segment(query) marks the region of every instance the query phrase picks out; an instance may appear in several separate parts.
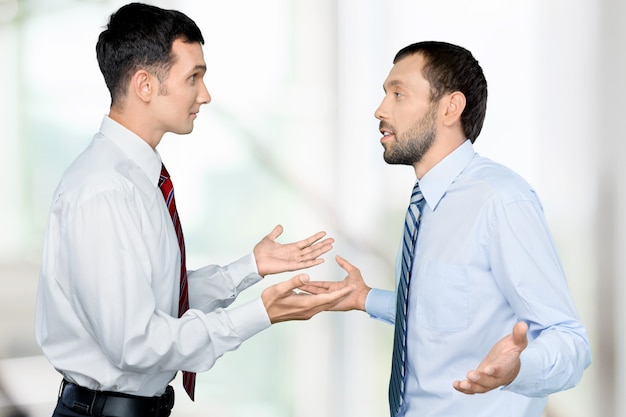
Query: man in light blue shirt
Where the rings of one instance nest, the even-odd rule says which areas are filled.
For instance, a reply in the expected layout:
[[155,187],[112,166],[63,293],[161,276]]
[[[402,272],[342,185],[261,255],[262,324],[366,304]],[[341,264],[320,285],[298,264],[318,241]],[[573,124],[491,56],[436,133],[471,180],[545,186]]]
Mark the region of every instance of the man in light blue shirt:
[[[421,42],[406,47],[396,54],[393,67],[384,83],[385,96],[375,115],[379,120],[386,163],[412,165],[425,201],[414,251],[408,294],[406,346],[406,370],[398,413],[392,410],[392,416],[484,416],[541,417],[549,394],[576,386],[591,361],[589,341],[568,290],[565,276],[538,197],[529,184],[511,170],[477,154],[472,145],[481,130],[486,111],[487,85],[481,68],[470,52],[458,46],[440,42]],[[345,282],[332,283],[314,282],[304,289],[318,294],[350,283],[358,289],[337,306],[337,310],[362,309],[372,316],[390,323],[395,323],[396,292],[369,288],[364,282],[359,269],[337,256],[338,264],[349,273]],[[400,279],[401,250],[396,267],[396,284]]]

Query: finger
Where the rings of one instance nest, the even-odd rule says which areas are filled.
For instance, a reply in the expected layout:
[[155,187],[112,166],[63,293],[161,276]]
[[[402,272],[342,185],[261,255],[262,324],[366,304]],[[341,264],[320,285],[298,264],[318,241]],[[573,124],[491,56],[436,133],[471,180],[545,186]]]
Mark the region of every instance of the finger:
[[485,393],[501,385],[494,378],[488,377],[481,375],[481,378],[478,380],[471,379],[469,378],[462,381],[456,381],[455,384],[457,383],[461,391],[467,394],[472,394]]
[[350,263],[345,259],[338,255],[336,257],[336,261],[340,267],[349,273],[353,271],[354,271],[359,269]]
[[475,394],[472,390],[472,383],[466,380],[461,381],[457,380],[458,381],[454,381],[453,386],[456,390],[465,394]]
[[527,344],[527,336],[528,326],[526,322],[520,321],[514,326],[512,336],[513,334],[513,340],[516,345],[525,348]]
[[268,234],[268,238],[273,241],[274,241],[282,234],[283,230],[283,229],[282,225],[278,224],[280,225],[275,226],[273,230]]
[[331,286],[335,283],[332,283],[328,281],[309,281],[307,284],[302,286],[302,288],[308,287],[315,288],[323,289],[327,290],[331,288]]
[[298,269],[307,269],[320,264],[324,263],[324,259],[322,258],[316,258],[314,259],[306,260],[302,260],[298,263],[296,268],[293,268],[293,270]]
[[318,297],[323,300],[325,297],[326,299],[325,305],[332,305],[336,303],[349,295],[353,291],[357,288],[353,284],[328,293],[318,294],[314,295],[314,297]]
[[319,240],[327,234],[325,233],[327,232],[321,231],[303,240],[299,241],[296,245],[299,249],[303,249],[308,247]]
[[309,259],[316,258],[325,253],[331,250],[335,241],[333,238],[328,238],[324,240],[308,247],[303,248],[299,249],[300,251],[300,255],[302,258]]
[[317,251],[321,248],[322,248],[326,246],[331,246],[335,242],[334,238],[327,238],[323,240],[311,245],[301,248],[302,253],[307,253]]
[[308,275],[304,273],[296,275],[289,279],[285,281],[275,284],[274,287],[276,290],[283,294],[285,294],[299,288],[307,283],[311,279]]
[[[349,294],[356,289],[356,286],[350,285],[330,291],[324,289],[324,288],[315,286],[311,286],[307,283],[300,288],[312,294],[310,301],[316,305],[333,304],[345,297]],[[321,289],[324,291],[319,291]]]
[[311,294],[320,294],[333,293],[332,288],[340,288],[338,287],[333,287],[330,285],[322,285],[307,283],[307,284],[300,287],[299,289],[300,291],[304,291]]
[[472,371],[468,372],[466,381],[471,384],[471,391],[475,393],[484,393],[505,385],[511,382],[512,380],[504,379],[502,375],[496,374],[496,369],[493,367],[488,368],[490,373],[477,371]]
[[471,382],[467,380],[461,381],[455,381],[452,386],[458,391],[470,395],[487,392],[484,388],[477,384]]
[[314,295],[323,294],[327,292],[323,289],[318,287],[304,286],[299,288],[299,291],[304,292],[304,293]]

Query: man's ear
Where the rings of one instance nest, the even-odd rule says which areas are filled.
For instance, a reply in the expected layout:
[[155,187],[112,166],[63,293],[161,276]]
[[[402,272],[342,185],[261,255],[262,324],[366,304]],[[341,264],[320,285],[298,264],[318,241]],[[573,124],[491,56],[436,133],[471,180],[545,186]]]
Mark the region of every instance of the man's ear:
[[150,101],[153,95],[158,87],[156,84],[156,80],[150,73],[145,70],[139,70],[134,73],[131,79],[130,86],[130,93],[135,95],[137,98],[146,103]]
[[443,125],[450,126],[459,121],[460,121],[461,115],[466,105],[466,99],[463,93],[456,91],[452,93],[443,97],[442,100],[443,108],[442,116]]

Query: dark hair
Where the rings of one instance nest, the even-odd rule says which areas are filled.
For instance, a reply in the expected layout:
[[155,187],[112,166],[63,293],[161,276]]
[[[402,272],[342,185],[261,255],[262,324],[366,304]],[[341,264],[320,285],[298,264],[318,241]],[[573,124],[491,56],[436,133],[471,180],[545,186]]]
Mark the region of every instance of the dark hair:
[[122,7],[111,15],[106,29],[100,34],[96,47],[98,63],[111,97],[112,103],[125,95],[128,83],[133,74],[140,69],[146,69],[158,77],[159,81],[164,81],[173,63],[171,48],[174,41],[179,38],[188,43],[197,42],[204,45],[204,39],[200,30],[193,20],[181,12],[174,10],[167,10],[141,3],[131,3]]
[[422,75],[431,84],[431,101],[436,102],[445,94],[458,91],[464,94],[466,99],[466,106],[461,116],[461,121],[465,136],[473,143],[481,132],[486,113],[487,97],[487,83],[481,67],[478,62],[469,51],[459,46],[443,42],[425,41],[412,44],[400,50],[396,55],[393,64],[405,57],[419,52],[425,59]]

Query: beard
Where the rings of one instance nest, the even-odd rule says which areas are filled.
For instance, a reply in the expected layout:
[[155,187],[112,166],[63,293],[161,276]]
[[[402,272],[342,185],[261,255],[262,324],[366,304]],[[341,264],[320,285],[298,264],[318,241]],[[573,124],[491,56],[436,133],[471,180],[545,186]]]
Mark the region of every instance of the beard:
[[[406,131],[396,136],[394,141],[388,144],[384,151],[383,158],[389,164],[412,165],[420,161],[433,144],[436,136],[436,116],[437,106],[433,103],[429,108],[428,112],[410,128]],[[385,122],[381,122],[381,127],[385,126]]]

